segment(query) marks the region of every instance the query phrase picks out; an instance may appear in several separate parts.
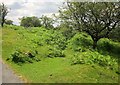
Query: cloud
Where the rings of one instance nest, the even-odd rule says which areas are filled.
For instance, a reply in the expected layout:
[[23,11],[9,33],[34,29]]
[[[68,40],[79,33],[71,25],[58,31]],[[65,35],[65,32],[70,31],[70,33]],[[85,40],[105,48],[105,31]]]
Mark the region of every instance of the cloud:
[[5,3],[10,10],[6,18],[9,19],[13,20],[15,22],[13,23],[19,25],[19,18],[22,18],[24,16],[34,16],[41,17],[42,15],[46,15],[50,16],[54,13],[56,13],[57,15],[58,11],[58,7],[60,6],[61,2],[59,2],[56,0],[56,3],[55,0],[35,0],[37,1],[33,0],[3,0],[1,1],[0,2],[1,2]]
[[14,4],[9,5],[10,9],[13,10],[21,9],[23,7],[22,3],[16,2],[12,3]]

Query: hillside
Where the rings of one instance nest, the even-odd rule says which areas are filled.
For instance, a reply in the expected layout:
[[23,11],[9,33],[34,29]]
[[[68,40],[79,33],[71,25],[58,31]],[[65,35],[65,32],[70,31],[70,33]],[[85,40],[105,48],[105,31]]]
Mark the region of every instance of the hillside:
[[42,27],[24,28],[25,27],[15,26],[11,26],[7,25],[2,29],[0,29],[1,32],[2,30],[2,41],[3,39],[2,46],[2,57],[4,61],[8,64],[15,70],[17,74],[22,75],[22,78],[27,79],[28,82],[41,83],[117,83],[118,81],[118,75],[120,74],[118,70],[118,60],[120,53],[120,42],[115,42],[111,40],[105,38],[100,40],[98,43],[98,47],[96,50],[92,49],[92,42],[93,42],[90,36],[85,33],[83,33],[75,32],[74,36],[68,39],[63,35],[61,30],[46,29]]

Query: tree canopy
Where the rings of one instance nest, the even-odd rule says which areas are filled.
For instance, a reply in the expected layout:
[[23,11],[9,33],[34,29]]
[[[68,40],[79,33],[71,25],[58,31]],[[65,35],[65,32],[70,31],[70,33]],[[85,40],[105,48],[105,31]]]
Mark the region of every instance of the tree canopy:
[[6,18],[5,23],[5,24],[9,25],[13,25],[13,21],[11,20],[7,20]]
[[66,4],[67,6],[62,9],[64,10],[60,11],[60,13],[62,18],[71,22],[75,22],[74,27],[81,31],[85,31],[86,32],[92,37],[93,43],[93,48],[96,48],[97,46],[97,41],[102,38],[107,38],[112,31],[114,29],[119,26],[120,22],[120,10],[119,12],[120,8],[120,2],[114,2],[116,3],[111,2],[107,3],[109,2],[93,2],[95,3],[91,2],[67,2]]
[[40,27],[41,26],[41,22],[40,22],[39,18],[38,18],[34,16],[32,17],[22,17],[21,20],[20,25],[26,27]]
[[54,23],[52,18],[45,16],[43,16],[40,18],[41,20],[42,27],[43,26],[46,28],[53,28],[53,23]]

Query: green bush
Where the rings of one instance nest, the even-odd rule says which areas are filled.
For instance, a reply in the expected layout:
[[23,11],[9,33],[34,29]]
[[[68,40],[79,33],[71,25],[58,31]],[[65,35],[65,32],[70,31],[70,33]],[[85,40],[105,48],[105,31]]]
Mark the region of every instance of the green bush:
[[12,61],[16,63],[27,63],[25,62],[33,63],[33,60],[38,61],[40,61],[40,59],[36,57],[36,56],[38,52],[36,50],[32,51],[31,50],[27,51],[23,50],[25,51],[19,50],[15,51],[12,55],[11,53],[12,57]]
[[31,39],[32,43],[37,44],[39,46],[43,46],[44,43],[43,40],[40,39],[42,38],[36,37],[36,39],[32,39],[32,41]]
[[[68,42],[67,47],[73,49],[75,51],[79,51],[81,49],[82,50],[83,49],[84,50],[89,48],[92,47],[92,40],[90,36],[89,36],[85,33],[78,33],[80,34],[77,33],[74,37],[69,40],[68,40],[67,44]],[[79,48],[80,48],[80,49],[79,50]]]
[[102,40],[98,42],[98,49],[101,49],[105,51],[111,51],[113,48],[114,47],[113,44],[111,44],[110,40],[106,39],[102,39]]
[[98,51],[100,51],[104,53],[107,52],[110,54],[111,54],[111,53],[116,55],[120,55],[120,44],[118,42],[114,42],[106,38],[102,39],[98,42]]
[[25,61],[26,61],[28,57],[23,56],[20,52],[17,51],[13,53],[12,56],[12,61],[14,61],[15,63],[22,62],[20,63],[25,63]]
[[66,43],[67,45],[66,40],[64,36],[61,35],[63,34],[55,33],[53,34],[48,38],[45,40],[46,43],[51,45],[55,45],[62,50],[64,50],[66,47]]
[[49,58],[56,57],[65,57],[65,54],[60,50],[56,49],[52,48],[54,49],[49,49],[49,51],[47,55],[47,57],[51,57]]
[[55,45],[56,47],[62,50],[64,50],[66,47],[67,42],[66,44],[66,38],[59,32],[58,32],[55,30],[46,30],[45,28],[45,30],[41,28],[40,31],[39,31],[35,34],[38,35],[34,37],[36,38],[32,39],[32,42],[38,44],[36,45],[42,46],[47,44],[53,46]]
[[101,65],[99,66],[109,67],[111,69],[117,70],[117,68],[116,68],[118,64],[118,62],[117,64],[118,60],[113,58],[110,57],[112,56],[106,55],[108,56],[104,56],[99,53],[95,51],[94,52],[88,51],[86,52],[82,52],[78,54],[76,54],[72,57],[71,62],[72,65],[77,64],[96,64],[94,63]]

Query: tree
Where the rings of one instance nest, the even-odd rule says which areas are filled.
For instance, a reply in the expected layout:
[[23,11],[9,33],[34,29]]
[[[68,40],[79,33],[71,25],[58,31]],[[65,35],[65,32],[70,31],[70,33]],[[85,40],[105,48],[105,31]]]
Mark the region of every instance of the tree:
[[53,19],[49,17],[45,16],[43,16],[40,18],[41,20],[42,27],[43,26],[46,28],[53,28]]
[[113,40],[118,41],[120,42],[120,28],[118,26],[116,29],[111,32],[109,38]]
[[12,25],[13,25],[13,21],[11,20],[5,20],[5,24]]
[[0,6],[0,21],[2,28],[5,22],[5,17],[7,16],[8,12],[8,7],[7,9],[6,5],[3,4],[5,3],[1,3]]
[[26,27],[40,27],[41,26],[39,18],[38,18],[34,16],[32,17],[23,17],[22,16],[20,25]]
[[[118,26],[120,26],[117,24],[120,24],[120,2],[114,2],[116,3],[111,2],[107,3],[109,2],[93,2],[95,3],[91,2],[67,2],[67,6],[62,13],[64,12],[64,14],[68,19],[69,20],[74,21],[72,22],[76,22],[76,25],[78,29],[84,31],[90,35],[93,41],[93,48],[95,49],[97,47],[97,43],[99,39],[103,38],[107,38],[113,29],[114,29]],[[82,29],[81,27],[82,25]]]

